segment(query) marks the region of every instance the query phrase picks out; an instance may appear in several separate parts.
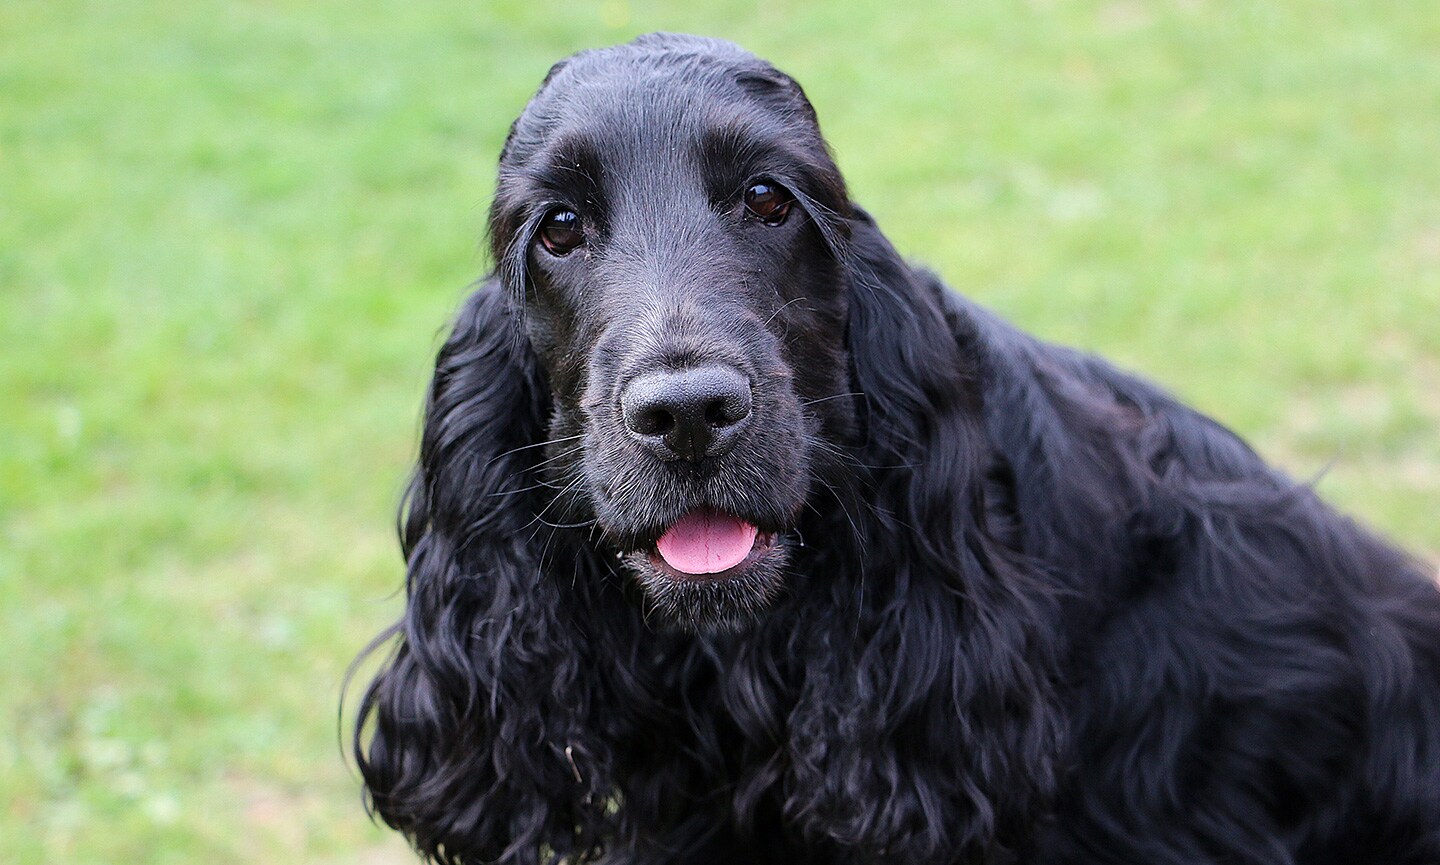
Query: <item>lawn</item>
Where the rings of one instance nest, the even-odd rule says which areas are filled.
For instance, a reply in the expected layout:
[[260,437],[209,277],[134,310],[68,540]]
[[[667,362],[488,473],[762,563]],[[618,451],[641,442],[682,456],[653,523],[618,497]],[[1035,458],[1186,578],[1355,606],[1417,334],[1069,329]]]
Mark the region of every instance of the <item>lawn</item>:
[[655,28],[733,37],[804,82],[854,190],[904,252],[937,268],[955,286],[1046,337],[1095,349],[1150,375],[1251,438],[1261,451],[1368,521],[1431,557],[1440,544],[1440,5],[1390,0],[1152,0],[928,0],[817,5],[717,1],[689,13],[661,1],[572,4],[326,0],[93,2],[12,0],[0,6],[0,625],[0,860],[8,863],[403,862],[402,849],[367,822],[336,738],[339,686],[349,660],[400,608],[401,570],[390,523],[416,439],[420,397],[439,332],[470,280],[487,267],[478,245],[496,157],[508,124],[554,59]]

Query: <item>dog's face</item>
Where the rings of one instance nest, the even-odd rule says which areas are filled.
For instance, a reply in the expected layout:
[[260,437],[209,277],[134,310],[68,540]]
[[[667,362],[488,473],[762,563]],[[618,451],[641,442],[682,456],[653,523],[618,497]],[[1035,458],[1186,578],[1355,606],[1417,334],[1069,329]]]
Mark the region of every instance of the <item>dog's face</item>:
[[525,328],[554,394],[545,472],[557,495],[542,520],[596,525],[594,537],[636,577],[652,607],[673,622],[696,629],[735,626],[762,610],[783,586],[791,535],[823,468],[852,424],[845,346],[847,291],[835,253],[848,207],[842,180],[823,144],[808,102],[793,81],[732,45],[688,38],[649,36],[627,46],[582,54],[555,68],[513,128],[504,153],[491,221],[492,243],[501,274],[523,302]]

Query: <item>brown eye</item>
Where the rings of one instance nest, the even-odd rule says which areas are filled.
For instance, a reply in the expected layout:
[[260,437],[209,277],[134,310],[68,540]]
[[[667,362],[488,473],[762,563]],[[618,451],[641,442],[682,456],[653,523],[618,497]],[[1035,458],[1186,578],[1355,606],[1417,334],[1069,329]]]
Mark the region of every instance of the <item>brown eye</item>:
[[768,225],[777,226],[784,222],[794,201],[787,190],[777,184],[765,181],[754,184],[747,189],[744,195],[744,203],[747,211]]
[[565,208],[556,208],[545,215],[539,226],[539,237],[542,244],[549,253],[556,256],[564,256],[584,243],[584,238],[578,214]]

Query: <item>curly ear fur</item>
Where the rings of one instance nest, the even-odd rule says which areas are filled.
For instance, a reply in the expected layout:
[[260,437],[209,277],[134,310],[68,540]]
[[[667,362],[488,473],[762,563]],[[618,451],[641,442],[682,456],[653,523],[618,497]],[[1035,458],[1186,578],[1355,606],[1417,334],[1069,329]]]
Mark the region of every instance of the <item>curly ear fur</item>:
[[862,438],[855,462],[865,467],[856,498],[830,536],[849,536],[857,548],[833,553],[832,606],[801,627],[812,635],[804,655],[812,660],[792,716],[792,758],[786,807],[792,817],[832,840],[866,850],[872,861],[1000,861],[995,852],[1009,847],[1017,856],[1054,789],[1061,729],[1052,702],[1054,602],[1046,589],[987,526],[982,473],[989,457],[981,416],[975,351],[947,314],[938,289],[909,269],[864,212],[856,210],[845,235],[829,231],[851,286],[849,346],[855,390],[864,396]]
[[575,780],[574,772],[588,761],[585,743],[594,732],[584,715],[593,689],[580,634],[561,603],[556,574],[584,564],[557,551],[551,559],[537,540],[537,496],[531,491],[548,396],[527,343],[513,325],[509,298],[492,282],[471,297],[439,355],[427,406],[420,461],[403,515],[402,540],[408,562],[407,605],[403,619],[384,637],[398,637],[393,653],[361,702],[355,749],[373,811],[412,838],[418,850],[438,861],[537,861],[542,846],[559,857],[592,845],[603,818],[604,792]]

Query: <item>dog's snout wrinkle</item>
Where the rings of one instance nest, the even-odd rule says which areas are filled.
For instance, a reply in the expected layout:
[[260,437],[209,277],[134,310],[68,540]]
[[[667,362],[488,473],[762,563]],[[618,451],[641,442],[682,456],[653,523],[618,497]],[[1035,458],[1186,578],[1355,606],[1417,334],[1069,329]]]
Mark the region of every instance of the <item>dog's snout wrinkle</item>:
[[620,400],[624,424],[630,435],[662,459],[667,461],[679,459],[695,462],[729,452],[751,417],[752,395],[750,380],[737,369],[727,365],[711,364],[677,371],[659,371],[640,374],[627,383],[621,393]]

